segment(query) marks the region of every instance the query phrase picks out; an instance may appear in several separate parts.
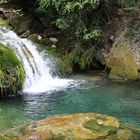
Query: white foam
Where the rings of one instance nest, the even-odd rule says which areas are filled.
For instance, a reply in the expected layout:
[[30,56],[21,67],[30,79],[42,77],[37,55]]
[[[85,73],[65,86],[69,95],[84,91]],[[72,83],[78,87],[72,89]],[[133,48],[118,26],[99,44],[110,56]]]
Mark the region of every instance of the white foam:
[[30,41],[26,39],[23,39],[17,36],[14,32],[7,29],[3,27],[0,27],[0,42],[4,44],[6,44],[13,48],[19,58],[23,64],[24,68],[26,72],[26,79],[23,88],[23,92],[30,93],[40,93],[45,92],[51,90],[55,90],[68,87],[72,82],[73,84],[73,80],[63,79],[58,78],[60,77],[55,77],[54,79],[50,73],[52,67],[50,67],[51,61],[48,56],[46,59],[43,54],[38,51],[35,44],[34,44]]

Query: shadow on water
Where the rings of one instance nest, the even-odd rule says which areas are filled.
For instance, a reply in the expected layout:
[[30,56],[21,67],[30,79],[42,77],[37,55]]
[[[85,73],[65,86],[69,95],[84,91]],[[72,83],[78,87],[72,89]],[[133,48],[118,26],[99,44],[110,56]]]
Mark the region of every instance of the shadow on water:
[[17,97],[13,98],[0,100],[0,131],[4,130],[11,127],[14,127],[21,124],[45,118],[52,115],[61,114],[66,114],[84,112],[94,112],[109,115],[115,116],[122,120],[123,122],[132,124],[133,125],[139,127],[140,125],[140,90],[139,83],[132,83],[124,84],[120,83],[98,82],[96,83],[92,82],[86,82],[74,88],[68,88],[64,90],[54,91],[44,93],[40,94],[28,94],[24,93]]

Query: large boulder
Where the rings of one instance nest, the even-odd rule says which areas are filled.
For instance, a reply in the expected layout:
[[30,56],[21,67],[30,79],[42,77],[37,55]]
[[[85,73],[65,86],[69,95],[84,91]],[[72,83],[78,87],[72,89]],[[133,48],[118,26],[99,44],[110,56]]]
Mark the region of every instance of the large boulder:
[[21,89],[23,85],[25,78],[25,72],[23,67],[17,56],[15,54],[13,50],[9,47],[2,44],[0,44],[0,88],[1,92],[0,90],[0,95],[7,96],[8,94],[12,94],[12,95],[17,93],[17,90]]
[[128,46],[126,45],[121,45],[119,46],[119,45],[117,46],[112,48],[110,52],[107,60],[106,65],[109,70],[109,77],[110,79],[121,80],[136,80],[138,77],[138,70],[133,53],[130,51]]
[[0,13],[1,20],[0,18],[0,23],[2,18],[4,23],[5,22],[8,24],[6,25],[10,25],[15,32],[19,35],[21,35],[21,37],[27,37],[31,34],[38,33],[42,32],[44,28],[38,20],[34,17],[30,16],[30,14],[28,15],[25,13],[20,9],[19,10],[12,8],[2,8],[4,11],[4,16],[6,17],[3,17]]
[[139,41],[140,35],[140,14],[136,12],[129,12],[131,13],[126,12],[126,13],[117,19],[118,22],[111,23],[106,29],[104,35],[105,47],[107,51],[106,56],[105,54],[106,62],[106,68],[108,73],[108,77],[111,79],[127,81],[129,80],[133,81],[138,79],[139,78],[140,64],[140,39]]
[[13,28],[17,33],[18,34],[20,35],[24,33],[28,30],[30,29],[31,21],[32,20],[28,17],[23,15],[21,15],[18,13],[9,13],[8,12],[7,17],[9,21],[10,26],[14,27]]
[[7,131],[2,135],[0,137],[4,140],[128,140],[132,139],[133,140],[139,140],[138,134],[139,135],[140,134],[140,130],[137,130],[137,133],[127,128],[121,127],[119,120],[117,118],[94,113],[81,113],[77,114],[67,115],[62,116],[58,116],[50,117],[50,118],[35,122],[29,125],[21,126],[14,129],[11,129]]

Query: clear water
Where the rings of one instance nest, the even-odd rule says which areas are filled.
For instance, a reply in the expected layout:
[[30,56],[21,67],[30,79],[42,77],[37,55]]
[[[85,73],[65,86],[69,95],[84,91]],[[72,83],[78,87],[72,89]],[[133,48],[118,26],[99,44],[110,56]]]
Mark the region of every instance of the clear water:
[[87,81],[83,83],[78,86],[74,87],[73,84],[70,88],[66,88],[58,91],[53,91],[44,93],[36,94],[31,94],[25,93],[18,97],[9,99],[0,100],[0,131],[4,131],[5,129],[19,125],[25,123],[37,120],[43,119],[49,116],[59,114],[65,114],[83,112],[94,112],[109,115],[115,116],[122,120],[123,122],[131,124],[135,126],[140,127],[140,88],[139,83],[122,84],[110,83],[105,81],[95,82]]
[[52,69],[50,66],[52,62],[49,57],[45,58],[43,54],[37,51],[36,47],[37,46],[30,41],[26,39],[22,39],[15,34],[14,32],[0,26],[0,43],[6,44],[10,46],[16,53],[19,58],[23,64],[26,72],[26,80],[23,89],[23,93],[21,93],[19,97],[8,99],[0,99],[0,131],[4,131],[9,128],[15,127],[22,124],[29,122],[38,120],[46,118],[52,115],[75,113],[88,112],[94,112],[108,115],[115,116],[122,120],[123,122],[128,123],[140,127],[140,90],[139,83],[121,84],[116,84],[110,83],[106,81],[95,82],[89,81],[61,79],[58,77],[54,77],[49,73]]

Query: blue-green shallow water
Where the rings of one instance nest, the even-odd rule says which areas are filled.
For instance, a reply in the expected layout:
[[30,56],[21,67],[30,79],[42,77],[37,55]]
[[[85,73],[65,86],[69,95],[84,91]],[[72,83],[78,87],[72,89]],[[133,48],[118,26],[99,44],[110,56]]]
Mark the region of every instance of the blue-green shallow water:
[[64,114],[84,112],[94,112],[109,115],[116,116],[124,122],[129,123],[137,127],[140,127],[140,83],[119,84],[102,82],[97,83],[91,82],[86,82],[74,88],[68,88],[64,90],[49,92],[50,93],[34,94],[24,94],[20,96],[15,98],[7,99],[0,100],[0,131],[3,131],[9,128],[28,122],[45,118],[52,115],[59,114]]

